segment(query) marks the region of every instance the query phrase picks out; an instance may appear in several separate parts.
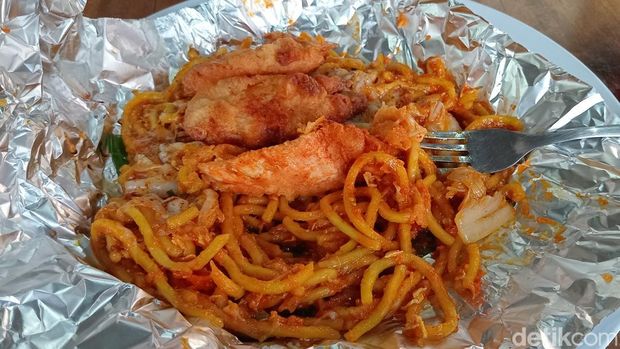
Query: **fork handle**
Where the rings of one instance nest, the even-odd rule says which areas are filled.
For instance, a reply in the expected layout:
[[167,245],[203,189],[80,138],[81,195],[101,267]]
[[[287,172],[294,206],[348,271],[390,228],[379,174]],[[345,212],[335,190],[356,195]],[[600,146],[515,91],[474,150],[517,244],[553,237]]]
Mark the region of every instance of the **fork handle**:
[[620,125],[614,125],[612,126],[602,126],[588,127],[574,128],[554,131],[537,135],[536,139],[537,146],[541,146],[564,142],[574,140],[589,138],[618,137],[620,137]]

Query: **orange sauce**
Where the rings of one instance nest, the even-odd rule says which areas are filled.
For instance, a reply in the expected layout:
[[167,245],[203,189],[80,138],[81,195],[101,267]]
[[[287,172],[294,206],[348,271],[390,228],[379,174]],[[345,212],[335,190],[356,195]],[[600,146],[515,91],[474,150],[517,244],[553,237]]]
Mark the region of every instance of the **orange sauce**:
[[532,170],[531,170],[528,172],[531,177],[534,178],[539,178],[543,175],[537,173]]
[[502,189],[511,200],[515,202],[520,202],[525,200],[526,198],[526,194],[522,186],[519,182],[510,182],[502,187]]
[[556,221],[547,217],[538,217],[537,216],[536,221],[541,224],[556,225],[557,223]]
[[606,283],[611,283],[613,280],[613,275],[609,273],[605,273],[601,274],[601,276]]
[[403,28],[407,26],[409,22],[408,18],[406,16],[403,12],[400,12],[397,18],[396,24],[397,26],[397,28]]
[[538,217],[537,216],[536,221],[541,224],[545,224],[553,226],[556,228],[555,234],[553,236],[554,242],[559,243],[565,240],[565,238],[562,234],[566,231],[566,227],[560,223],[550,218],[546,217]]
[[3,25],[1,28],[2,32],[6,33],[6,34],[10,33],[11,30],[10,29],[8,26],[9,25]]
[[517,172],[518,174],[522,174],[525,170],[531,166],[531,162],[529,159],[524,162],[518,165],[517,168]]
[[525,200],[521,202],[520,203],[520,211],[523,216],[527,218],[533,219],[534,217],[531,212],[529,203]]
[[252,45],[253,41],[253,39],[249,36],[248,36],[240,42],[239,47],[242,48],[248,48]]
[[583,200],[584,199],[588,198],[588,195],[583,193],[578,192],[574,195],[578,198]]
[[607,206],[609,202],[608,201],[606,198],[602,197],[598,197],[597,200],[597,201],[599,205],[599,206],[603,207]]

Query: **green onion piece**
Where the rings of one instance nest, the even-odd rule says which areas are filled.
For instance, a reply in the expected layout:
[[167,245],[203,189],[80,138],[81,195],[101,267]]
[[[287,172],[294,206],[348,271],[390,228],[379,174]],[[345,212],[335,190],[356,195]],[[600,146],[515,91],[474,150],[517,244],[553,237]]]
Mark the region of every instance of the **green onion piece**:
[[127,155],[123,141],[120,135],[108,134],[105,139],[104,144],[110,155],[117,171],[117,173],[120,173],[120,168],[124,165],[128,163]]

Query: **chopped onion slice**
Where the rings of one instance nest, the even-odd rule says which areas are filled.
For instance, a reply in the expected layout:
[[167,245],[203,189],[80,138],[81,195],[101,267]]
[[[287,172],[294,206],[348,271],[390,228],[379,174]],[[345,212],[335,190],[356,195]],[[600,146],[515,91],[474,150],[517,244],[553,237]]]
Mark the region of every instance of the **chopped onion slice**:
[[492,196],[487,195],[477,200],[471,200],[465,204],[456,215],[455,220],[459,235],[465,244],[476,242],[484,238],[497,230],[502,226],[514,220],[515,216],[514,208],[510,206],[501,193],[497,192]]
[[221,222],[224,219],[222,211],[220,210],[217,191],[216,193],[213,189],[208,189],[204,191],[205,196],[205,200],[199,214],[198,220],[200,224],[208,228],[212,227],[215,223],[217,221]]

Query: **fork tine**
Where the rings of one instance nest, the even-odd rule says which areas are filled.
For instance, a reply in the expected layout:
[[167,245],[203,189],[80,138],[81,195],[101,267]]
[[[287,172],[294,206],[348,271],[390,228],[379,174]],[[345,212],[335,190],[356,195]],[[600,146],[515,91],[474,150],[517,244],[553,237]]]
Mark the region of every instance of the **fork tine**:
[[427,139],[444,140],[465,140],[465,136],[463,132],[430,132],[425,135],[426,140]]
[[456,151],[467,151],[467,145],[465,144],[456,144],[434,143],[421,143],[420,145],[422,149],[435,150]]
[[[463,152],[468,151],[467,144],[462,142],[466,140],[464,132],[430,132],[425,137],[425,142],[420,144],[420,147],[426,150],[439,151]],[[468,155],[446,155],[432,154],[431,152],[431,158],[434,162],[448,164],[470,163],[471,159]],[[434,143],[429,143],[428,140],[443,141],[452,141],[451,143],[444,143],[440,142]],[[459,141],[462,143],[456,144],[450,144],[455,142],[454,141]]]
[[435,162],[448,163],[470,163],[472,159],[468,156],[443,156],[433,155],[432,157],[431,155],[431,160]]

